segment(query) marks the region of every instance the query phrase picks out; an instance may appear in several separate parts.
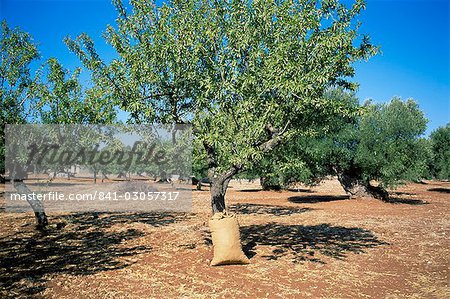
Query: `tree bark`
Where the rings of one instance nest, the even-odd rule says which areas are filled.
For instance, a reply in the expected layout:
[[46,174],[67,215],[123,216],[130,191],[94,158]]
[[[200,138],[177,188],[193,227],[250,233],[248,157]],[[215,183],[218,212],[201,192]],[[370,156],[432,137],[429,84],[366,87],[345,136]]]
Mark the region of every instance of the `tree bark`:
[[[48,224],[48,221],[42,202],[36,199],[31,199],[27,197],[27,201],[31,207],[35,215],[35,216],[37,223],[37,229],[41,229],[45,228]],[[31,192],[24,182],[20,180],[18,180],[13,182],[15,188],[19,194],[27,194],[31,193]]]
[[363,198],[368,199],[372,198],[383,200],[387,200],[389,196],[387,191],[381,187],[374,187],[368,182],[362,179],[358,175],[351,173],[345,173],[338,174],[338,179],[341,185],[345,191],[349,194],[351,198]]
[[214,178],[210,179],[211,181],[211,190],[210,188],[211,196],[211,203],[213,215],[214,213],[223,212],[225,209],[225,196],[228,186],[229,182],[232,178],[225,178],[222,177],[218,178]]
[[170,183],[171,181],[169,177],[165,171],[160,171],[160,176],[158,177],[160,177],[158,181],[160,183]]

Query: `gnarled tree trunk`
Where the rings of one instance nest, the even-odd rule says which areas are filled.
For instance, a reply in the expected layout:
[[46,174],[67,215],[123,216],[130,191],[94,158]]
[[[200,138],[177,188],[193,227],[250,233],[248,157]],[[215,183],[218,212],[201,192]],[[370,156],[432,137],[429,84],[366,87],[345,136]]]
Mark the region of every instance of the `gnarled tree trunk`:
[[383,187],[378,187],[372,186],[369,182],[364,180],[359,176],[355,173],[349,172],[338,173],[338,179],[341,185],[345,191],[349,194],[351,198],[374,198],[382,200],[387,200],[389,196],[387,191],[382,188]]

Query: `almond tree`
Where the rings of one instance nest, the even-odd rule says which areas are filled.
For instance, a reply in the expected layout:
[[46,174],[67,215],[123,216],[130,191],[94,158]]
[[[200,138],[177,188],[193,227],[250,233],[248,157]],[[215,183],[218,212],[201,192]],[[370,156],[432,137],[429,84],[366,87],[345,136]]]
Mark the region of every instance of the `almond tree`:
[[[5,20],[1,22],[0,53],[1,57],[0,68],[0,118],[1,122],[0,131],[0,176],[2,181],[4,180],[3,175],[6,171],[5,158],[7,150],[5,143],[6,133],[5,128],[6,124],[24,124],[28,122],[33,118],[35,110],[34,109],[36,102],[33,96],[33,91],[36,84],[36,78],[31,75],[30,64],[39,58],[39,53],[35,44],[31,37],[28,33],[22,31],[18,28],[10,28]],[[39,228],[44,227],[48,222],[41,202],[27,199],[34,212]],[[28,187],[23,183],[24,173],[24,169],[14,169],[14,176],[10,174],[14,187],[21,193],[29,193]]]
[[117,57],[109,63],[104,62],[96,51],[93,41],[85,34],[66,40],[68,47],[79,56],[85,67],[92,71],[94,84],[102,90],[104,96],[114,100],[117,107],[130,113],[130,122],[147,123],[155,121],[192,124],[196,141],[201,144],[207,157],[208,175],[211,182],[211,205],[213,213],[225,210],[225,194],[231,178],[262,159],[265,155],[289,137],[312,133],[317,125],[335,114],[345,114],[339,104],[322,96],[329,86],[341,86],[352,90],[357,86],[348,80],[354,73],[353,63],[375,54],[376,50],[367,37],[358,33],[357,17],[366,4],[359,0],[350,5],[344,5],[335,0],[313,1],[306,0],[292,1],[247,0],[229,1],[173,0],[156,7],[155,1],[133,0],[128,7],[119,0],[114,0],[118,15],[116,26],[107,26],[104,36],[117,52]]
[[[32,88],[35,83],[35,79],[31,74],[29,65],[40,57],[36,45],[29,34],[20,30],[19,28],[10,28],[5,20],[1,22],[0,51],[1,58],[0,65],[0,119],[1,123],[0,130],[0,174],[4,174],[5,168],[4,162],[5,146],[5,124],[17,124],[26,123],[33,111],[32,109],[33,105]],[[2,182],[4,177],[0,175]]]
[[[1,22],[0,51],[1,56],[0,71],[0,116],[2,124],[0,128],[0,174],[5,173],[5,156],[7,149],[5,145],[5,124],[12,124],[43,123],[50,124],[81,123],[108,123],[114,121],[115,115],[112,105],[108,105],[107,99],[102,98],[95,87],[84,93],[78,79],[79,69],[72,73],[64,69],[57,59],[51,58],[32,75],[31,64],[38,61],[40,57],[37,47],[29,34],[17,28],[10,28],[5,20]],[[15,166],[15,174],[12,178],[15,187],[19,193],[29,193],[30,191],[23,181],[26,177],[26,172],[22,164],[17,161],[12,161]],[[48,223],[44,208],[40,200],[28,201],[34,211],[39,229],[45,227]],[[15,148],[11,148],[9,157],[17,157]],[[27,137],[25,133],[17,134],[11,134],[15,140],[19,136]]]

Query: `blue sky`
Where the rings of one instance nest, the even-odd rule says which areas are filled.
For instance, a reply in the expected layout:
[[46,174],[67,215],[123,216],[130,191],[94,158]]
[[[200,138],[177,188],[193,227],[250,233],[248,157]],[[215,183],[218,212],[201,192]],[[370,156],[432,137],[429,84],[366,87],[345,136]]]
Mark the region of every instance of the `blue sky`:
[[[436,128],[450,122],[450,51],[449,47],[450,25],[449,17],[450,7],[448,0],[367,0],[367,8],[359,18],[362,22],[361,31],[370,35],[374,43],[381,46],[382,53],[365,62],[357,63],[355,80],[361,84],[357,95],[363,101],[369,97],[376,102],[388,101],[394,96],[399,96],[404,99],[412,98],[417,101],[429,120],[427,134]],[[74,37],[83,32],[87,33],[93,38],[102,57],[108,60],[114,57],[114,52],[106,45],[101,36],[107,24],[114,24],[116,13],[110,0],[0,0],[0,17],[7,20],[10,26],[19,26],[23,30],[29,32],[37,43],[44,59],[51,57],[57,57],[65,67],[72,70],[80,65],[78,58],[68,51],[62,40],[67,35]]]

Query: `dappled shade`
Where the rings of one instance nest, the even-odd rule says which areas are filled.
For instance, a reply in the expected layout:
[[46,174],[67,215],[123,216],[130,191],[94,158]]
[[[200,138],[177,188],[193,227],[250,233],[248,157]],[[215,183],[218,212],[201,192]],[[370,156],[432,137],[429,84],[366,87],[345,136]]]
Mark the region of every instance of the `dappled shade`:
[[427,204],[429,203],[425,201],[420,199],[415,199],[399,197],[391,196],[383,201],[393,204],[399,204],[418,205],[422,205]]
[[327,202],[341,200],[346,200],[350,198],[348,195],[310,195],[306,196],[296,196],[290,197],[287,199],[291,202],[296,203],[312,203]]
[[241,214],[263,214],[279,216],[285,216],[295,214],[304,213],[313,209],[307,208],[303,208],[283,206],[272,205],[254,204],[244,203],[240,204],[230,205],[229,210],[236,213]]
[[187,214],[163,214],[143,213],[133,214],[117,213],[113,214],[85,213],[80,213],[52,218],[53,223],[60,221],[57,227],[62,228],[66,222],[75,227],[61,229],[49,229],[43,232],[32,232],[20,231],[0,239],[0,297],[33,297],[44,290],[49,276],[57,274],[82,275],[90,275],[98,272],[123,268],[128,266],[132,263],[119,258],[132,256],[151,251],[151,248],[144,246],[126,246],[124,242],[144,236],[144,232],[134,229],[129,229],[113,232],[105,230],[113,225],[139,222],[154,226],[164,226],[187,218]]
[[[294,188],[289,188],[284,190],[284,191],[295,192],[309,193],[313,193],[316,192],[310,189]],[[239,192],[265,192],[266,190],[261,189],[263,188],[260,188],[256,189],[247,189],[239,190]],[[280,190],[270,190],[273,191],[282,191]]]
[[444,193],[450,193],[450,188],[431,188],[427,190],[430,191]]
[[381,245],[388,245],[388,243],[379,240],[371,231],[354,227],[350,228],[339,226],[332,226],[328,224],[310,225],[287,225],[279,223],[271,223],[263,225],[253,225],[241,227],[241,237],[244,250],[249,257],[256,255],[254,250],[256,246],[273,246],[272,254],[261,256],[268,260],[276,260],[282,257],[290,257],[294,263],[305,261],[324,263],[320,255],[340,259],[344,259],[348,253],[365,253],[365,250],[371,248]]
[[165,212],[143,213],[92,213],[86,212],[88,213],[76,213],[61,217],[62,220],[68,221],[73,224],[78,225],[79,229],[88,229],[94,226],[98,228],[107,228],[119,224],[138,222],[150,225],[156,227],[164,226],[193,217],[193,215],[185,213]]

